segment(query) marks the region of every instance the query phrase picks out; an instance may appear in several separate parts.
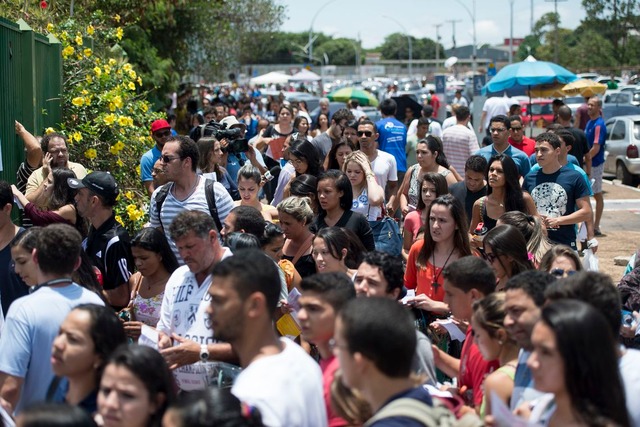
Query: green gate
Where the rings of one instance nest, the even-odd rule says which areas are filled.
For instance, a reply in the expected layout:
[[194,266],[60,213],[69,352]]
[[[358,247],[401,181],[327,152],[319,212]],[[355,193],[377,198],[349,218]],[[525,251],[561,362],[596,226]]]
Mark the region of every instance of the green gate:
[[42,135],[47,127],[57,127],[61,120],[62,67],[61,44],[53,35],[45,36],[34,32],[25,21],[19,20],[16,24],[0,17],[0,156],[1,162],[0,179],[15,184],[17,168],[24,159],[24,145],[15,132],[14,120],[19,120],[33,135]]

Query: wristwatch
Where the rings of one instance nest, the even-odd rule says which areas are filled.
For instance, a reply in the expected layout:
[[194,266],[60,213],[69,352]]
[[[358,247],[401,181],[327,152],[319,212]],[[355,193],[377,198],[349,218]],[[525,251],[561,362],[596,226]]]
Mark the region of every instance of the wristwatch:
[[209,360],[209,353],[208,348],[206,344],[202,344],[200,347],[200,360],[203,362],[208,362]]

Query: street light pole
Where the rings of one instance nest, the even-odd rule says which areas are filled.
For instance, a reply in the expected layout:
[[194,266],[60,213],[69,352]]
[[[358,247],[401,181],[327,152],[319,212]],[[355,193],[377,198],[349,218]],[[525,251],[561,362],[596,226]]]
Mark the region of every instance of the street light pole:
[[456,0],[466,11],[469,15],[472,21],[473,39],[472,64],[472,70],[474,77],[477,70],[477,51],[476,28],[476,1],[472,0],[472,11],[460,0]]
[[383,15],[383,17],[391,20],[401,27],[402,30],[407,34],[408,46],[409,51],[408,52],[409,55],[408,64],[409,77],[412,78],[412,42],[411,37],[407,30],[406,29],[399,21],[392,17],[391,16]]
[[510,29],[509,50],[509,64],[513,64],[513,12],[514,0],[510,0]]
[[316,19],[321,11],[327,6],[337,0],[330,0],[322,5],[316,12],[312,19],[309,30],[308,43],[308,62],[312,65],[313,57],[313,27]]
[[436,63],[436,70],[438,69],[439,65],[439,53],[440,41],[439,28],[444,24],[440,23],[442,24],[437,24],[435,25],[436,29],[436,57],[435,55]]

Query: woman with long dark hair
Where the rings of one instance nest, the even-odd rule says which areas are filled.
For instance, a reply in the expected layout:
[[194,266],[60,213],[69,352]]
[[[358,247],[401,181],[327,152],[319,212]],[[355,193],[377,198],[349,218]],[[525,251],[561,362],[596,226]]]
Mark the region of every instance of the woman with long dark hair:
[[421,177],[430,172],[435,173],[439,173],[445,177],[448,186],[454,184],[459,181],[453,173],[444,153],[442,143],[440,139],[429,134],[427,137],[419,141],[416,145],[416,154],[418,163],[410,168],[405,175],[397,196],[403,216],[416,209],[420,194],[419,182]]
[[425,230],[425,238],[415,242],[410,249],[404,279],[405,286],[409,289],[415,289],[416,298],[411,302],[413,306],[422,310],[437,314],[442,314],[448,311],[448,306],[443,302],[444,296],[442,270],[453,261],[471,254],[467,231],[466,219],[464,208],[460,202],[450,194],[446,194],[435,199],[428,208],[428,225]]
[[551,427],[578,426],[630,426],[623,385],[620,375],[616,340],[604,316],[591,306],[583,302],[569,299],[552,302],[543,308],[540,321],[534,326],[531,337],[533,350],[527,362],[537,390],[547,393],[552,393],[552,400],[548,398],[541,401],[533,410],[530,420]]
[[346,274],[353,280],[364,254],[364,248],[358,239],[353,238],[350,230],[339,228],[341,227],[328,227],[320,230],[314,239],[313,244],[313,255],[318,273],[341,272]]
[[313,129],[311,136],[315,138],[316,137],[325,132],[326,132],[330,125],[329,116],[325,113],[320,112],[318,115],[314,124]]
[[[533,216],[538,216],[534,201],[529,194],[523,191],[520,185],[518,168],[514,161],[508,156],[500,154],[494,156],[489,160],[486,173],[487,189],[487,195],[477,200],[473,206],[470,230],[475,230],[478,224],[482,222],[487,231],[495,227],[498,219],[503,213],[511,211],[521,211]],[[480,245],[480,239],[473,239],[476,245]]]
[[496,291],[502,291],[508,279],[524,271],[534,269],[527,250],[526,242],[523,235],[516,227],[507,224],[498,226],[490,230],[484,237],[483,242],[483,247],[481,252],[486,260],[490,263],[496,275],[497,279]]
[[171,275],[179,266],[176,258],[168,243],[164,234],[155,228],[147,227],[140,232],[131,240],[131,248],[137,272],[132,275],[129,282],[132,290],[130,301],[128,306],[131,318],[124,322],[124,327],[127,334],[132,340],[137,340],[141,333],[142,324],[155,328],[160,318],[160,311],[167,281]]
[[352,188],[348,178],[342,171],[330,170],[319,175],[318,182],[318,197],[320,208],[316,219],[312,227],[317,231],[327,227],[334,226],[348,228],[356,234],[367,251],[375,250],[375,244],[372,230],[366,216],[351,210],[353,197]]
[[356,151],[356,147],[349,140],[345,138],[341,138],[340,142],[332,146],[325,160],[326,170],[332,169],[337,170],[342,170],[346,157],[353,152]]
[[86,231],[83,220],[77,213],[74,200],[77,190],[71,188],[67,183],[67,178],[76,178],[75,174],[72,170],[65,168],[56,168],[51,170],[44,185],[44,189],[42,195],[46,209],[41,209],[31,202],[19,191],[15,185],[12,185],[14,197],[23,205],[25,215],[31,219],[33,225],[40,226],[45,226],[54,223],[65,223],[73,226],[80,231],[83,236],[86,235]]
[[80,407],[90,414],[94,414],[97,409],[97,389],[105,364],[112,351],[120,345],[126,343],[126,337],[123,327],[114,312],[109,308],[94,304],[83,304],[74,308],[67,316],[60,326],[60,330],[53,342],[51,352],[51,358],[52,370],[56,376],[51,384],[48,395],[48,400],[56,402],[65,402]]
[[294,120],[293,125],[294,129],[298,131],[297,139],[305,140],[310,142],[313,139],[310,135],[310,125],[308,119],[303,115],[298,115]]
[[403,245],[402,254],[404,259],[407,259],[410,248],[417,239],[419,230],[428,223],[427,212],[430,205],[436,198],[449,193],[449,191],[446,180],[440,173],[430,173],[425,174],[420,178],[419,187],[421,191],[415,211],[409,212],[405,218],[403,230]]
[[309,141],[302,139],[297,139],[289,144],[289,160],[293,165],[297,176],[304,174],[316,176],[323,170],[321,159],[317,149]]
[[317,193],[317,177],[308,174],[304,174],[294,178],[291,182],[289,190],[290,192],[290,196],[301,197],[305,197],[309,199],[309,204],[315,214],[317,214],[319,207]]
[[239,197],[237,186],[232,177],[223,165],[223,153],[220,142],[216,138],[210,137],[204,137],[199,139],[197,143],[199,152],[198,169],[204,178],[209,178],[221,183],[233,198],[236,201]]
[[510,211],[500,215],[496,225],[507,224],[515,226],[523,235],[527,243],[527,249],[529,253],[533,255],[533,263],[536,268],[543,257],[553,246],[547,237],[542,221],[540,217],[527,214],[523,212],[515,211]]

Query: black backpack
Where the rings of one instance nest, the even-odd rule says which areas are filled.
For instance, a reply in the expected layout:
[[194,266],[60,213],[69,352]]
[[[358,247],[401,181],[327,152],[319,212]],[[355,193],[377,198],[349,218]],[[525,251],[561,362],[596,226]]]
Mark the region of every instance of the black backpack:
[[[205,179],[205,194],[210,214],[215,222],[218,232],[223,229],[219,218],[215,198],[214,180],[209,179]],[[170,189],[170,185],[163,185],[156,194],[155,203],[156,201],[156,209],[158,213],[158,218],[162,226],[161,213],[161,209]]]

